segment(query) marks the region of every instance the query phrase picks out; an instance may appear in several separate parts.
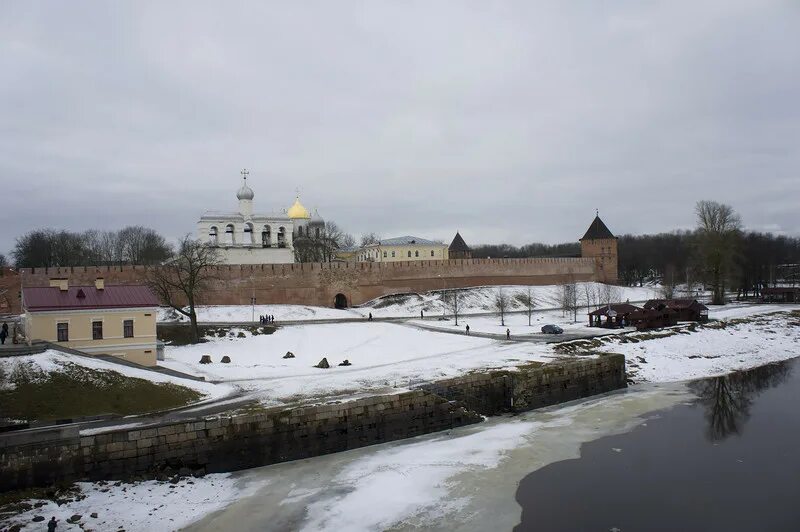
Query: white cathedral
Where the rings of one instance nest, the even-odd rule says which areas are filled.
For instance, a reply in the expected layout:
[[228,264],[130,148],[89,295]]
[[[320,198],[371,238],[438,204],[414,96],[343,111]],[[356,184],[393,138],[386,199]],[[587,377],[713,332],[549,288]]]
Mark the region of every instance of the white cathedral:
[[292,206],[280,213],[270,213],[258,214],[253,212],[254,191],[247,185],[248,171],[242,170],[243,183],[237,192],[238,212],[206,211],[197,223],[197,233],[200,240],[219,248],[220,261],[225,264],[262,264],[291,263],[295,262],[293,239],[313,235],[318,236],[324,225],[324,221],[315,210],[313,217],[300,202],[298,196]]

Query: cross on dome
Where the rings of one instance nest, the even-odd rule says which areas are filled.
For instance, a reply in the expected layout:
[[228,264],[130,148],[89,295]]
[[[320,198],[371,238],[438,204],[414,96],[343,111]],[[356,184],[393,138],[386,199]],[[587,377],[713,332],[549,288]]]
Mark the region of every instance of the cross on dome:
[[249,173],[248,169],[242,169],[240,172],[243,178],[243,184],[241,188],[237,192],[237,199],[241,201],[242,200],[252,200],[254,197],[254,192],[247,185],[246,180]]

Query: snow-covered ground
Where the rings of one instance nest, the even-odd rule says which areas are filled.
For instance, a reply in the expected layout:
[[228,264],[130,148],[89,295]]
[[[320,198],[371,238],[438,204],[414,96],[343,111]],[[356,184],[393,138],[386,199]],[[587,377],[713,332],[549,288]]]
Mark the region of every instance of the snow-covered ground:
[[[504,319],[505,325],[501,325],[500,315],[486,316],[460,316],[458,327],[451,315],[445,320],[436,319],[414,320],[409,321],[410,324],[431,328],[456,331],[465,331],[465,326],[470,325],[470,332],[505,334],[508,328],[512,336],[542,336],[541,327],[546,324],[555,324],[561,327],[565,333],[595,335],[599,332],[613,333],[615,331],[606,331],[588,327],[588,319],[584,308],[578,314],[578,321],[574,322],[572,314],[567,315],[559,311],[551,310],[531,313],[531,326],[528,325],[528,315],[518,313],[506,314]],[[558,339],[550,335],[549,339]]]
[[[699,327],[695,333],[686,331],[669,336],[632,343],[623,343],[621,338],[606,337],[604,344],[599,350],[624,354],[626,358],[628,376],[635,381],[665,382],[685,380],[724,374],[732,371],[750,368],[773,362],[800,356],[800,318],[787,313],[753,317],[745,322],[730,324],[723,328]],[[666,334],[666,330],[655,334]]]
[[[273,334],[252,336],[245,332],[245,339],[234,336],[209,339],[207,343],[166,348],[164,366],[189,373],[203,375],[209,380],[231,382],[246,389],[261,390],[269,401],[283,402],[306,396],[360,392],[394,386],[406,386],[417,381],[428,381],[460,375],[470,370],[486,367],[507,367],[533,360],[549,360],[545,346],[536,344],[507,342],[427,331],[403,325],[381,322],[364,322],[297,326],[280,328]],[[327,358],[331,369],[313,368],[323,357]],[[198,364],[204,354],[211,355],[212,364]],[[227,354],[232,362],[224,364],[219,361]],[[352,366],[337,366],[346,358]],[[296,358],[283,359],[289,350]]]
[[[561,294],[563,287],[559,285],[529,286],[524,285],[509,285],[505,286],[490,286],[459,289],[459,312],[463,314],[486,313],[495,312],[494,299],[501,290],[509,299],[509,311],[523,311],[527,309],[522,299],[527,296],[529,288],[536,308],[540,310],[561,308]],[[443,304],[440,290],[421,294],[388,296],[368,302],[354,310],[362,312],[372,312],[374,317],[418,317],[421,310],[427,315],[441,314]],[[587,295],[590,301],[600,305],[610,292],[611,301],[644,301],[658,296],[658,289],[651,287],[633,287],[611,286],[600,283],[577,283],[578,300],[585,303]],[[450,312],[448,307],[445,312]]]
[[[364,322],[303,325],[279,328],[273,335],[254,335],[234,329],[235,334],[196,345],[167,347],[164,366],[257,392],[270,405],[330,395],[351,396],[388,391],[395,387],[404,388],[418,383],[458,376],[470,371],[488,368],[510,368],[529,361],[549,361],[564,355],[545,343],[505,341],[425,330],[414,326],[418,319],[408,323]],[[774,322],[761,322],[720,330],[702,327],[695,332],[637,343],[624,343],[613,335],[597,349],[626,354],[633,379],[664,382],[704,376],[757,365],[761,363],[798,355],[797,330],[786,313]],[[551,340],[555,337],[537,332],[542,323],[559,323],[567,332],[593,334],[599,330],[571,322],[558,311],[547,311],[534,316],[539,319],[534,327],[527,327],[527,315],[509,314],[507,327],[512,330],[512,338]],[[728,319],[796,308],[777,305],[741,305],[712,309],[711,316]],[[494,315],[461,319],[458,331],[469,322],[473,331],[505,332]],[[428,319],[421,322],[425,327],[456,328],[452,322]],[[326,357],[332,368],[320,369],[312,367]],[[212,364],[199,364],[202,355],[210,355]],[[219,362],[226,354],[232,361],[226,364]],[[347,358],[352,366],[337,366]],[[296,358],[283,359],[289,350]],[[713,347],[715,358],[705,358]],[[620,332],[603,330],[607,335]],[[637,356],[648,360],[642,364]]]
[[[111,482],[103,483],[76,483],[80,490],[78,497],[68,497],[60,504],[47,500],[27,500],[29,504],[43,503],[43,505],[8,519],[0,524],[3,528],[21,524],[21,531],[44,531],[51,517],[57,518],[57,531],[106,530],[112,531],[123,529],[128,532],[147,531],[172,531],[181,529],[209,513],[217,511],[252,493],[264,483],[246,483],[235,478],[230,474],[213,474],[200,478],[185,478],[176,484],[154,481],[146,481],[128,484]],[[81,515],[80,521],[73,523],[66,522],[74,515]],[[44,521],[34,522],[36,516],[44,517]],[[94,512],[98,517],[91,517]]]
[[61,371],[67,365],[72,364],[90,369],[102,371],[115,372],[127,377],[144,379],[156,383],[170,383],[192,389],[204,395],[204,400],[219,399],[229,395],[235,392],[235,387],[191,380],[114,363],[88,356],[78,356],[54,350],[48,350],[38,354],[0,358],[0,367],[5,370],[7,374],[11,374],[17,365],[24,365],[46,373]]
[[[254,315],[257,322],[261,315],[273,315],[276,321],[330,320],[362,317],[362,313],[349,309],[339,309],[299,305],[258,305],[254,307],[250,305],[207,305],[196,307],[198,321],[202,323],[225,323],[252,322]],[[171,309],[163,307],[159,311],[158,322],[164,322],[189,321]]]
[[[364,317],[371,313],[376,317],[418,317],[421,310],[426,314],[442,314],[443,307],[441,290],[426,293],[394,295],[373,300],[354,308],[341,310],[332,308],[297,305],[236,305],[212,305],[196,307],[198,321],[212,323],[250,322],[262,315],[273,315],[277,321],[333,320]],[[527,295],[529,287],[537,310],[560,308],[560,294],[562,289],[560,285],[529,286],[525,285],[509,285],[458,289],[460,312],[464,314],[494,312],[493,300],[501,289],[509,298],[509,311],[521,311],[526,309],[520,298]],[[658,287],[631,287],[611,286],[600,283],[577,283],[579,300],[585,301],[587,296],[593,302],[599,305],[610,292],[613,301],[643,301],[660,296]],[[161,308],[158,317],[159,322],[187,321],[171,309]]]

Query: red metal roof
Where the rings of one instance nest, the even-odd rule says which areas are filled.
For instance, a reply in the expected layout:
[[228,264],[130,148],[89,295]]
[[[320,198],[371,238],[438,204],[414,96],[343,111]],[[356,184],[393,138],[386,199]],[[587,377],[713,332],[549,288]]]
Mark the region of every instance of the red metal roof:
[[23,289],[24,308],[33,311],[56,310],[65,310],[105,308],[153,307],[159,305],[159,301],[147,286],[141,285],[106,285],[104,290],[100,290],[93,286],[71,286],[67,291],[62,291],[57,287],[27,287]]

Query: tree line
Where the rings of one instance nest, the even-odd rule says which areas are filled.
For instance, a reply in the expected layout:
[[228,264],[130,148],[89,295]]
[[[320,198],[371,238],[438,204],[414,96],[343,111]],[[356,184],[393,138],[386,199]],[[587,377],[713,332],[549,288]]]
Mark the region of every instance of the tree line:
[[712,288],[714,301],[722,301],[724,291],[734,290],[743,297],[759,295],[761,288],[781,284],[797,284],[800,259],[800,238],[743,230],[740,218],[730,206],[704,200],[696,205],[697,225],[696,230],[648,235],[625,235],[619,238],[619,281],[628,286],[661,283],[667,292],[677,284],[691,285],[701,283]]
[[579,257],[581,252],[580,243],[575,243],[563,243],[551,245],[540,243],[531,243],[519,247],[507,244],[487,244],[474,246],[472,249],[472,258],[518,258],[541,257]]
[[147,265],[158,264],[172,256],[173,250],[163,237],[152,229],[140,226],[129,226],[117,231],[107,231],[89,230],[80,232],[52,229],[36,229],[17,238],[11,256],[16,267],[51,267],[113,265]]

